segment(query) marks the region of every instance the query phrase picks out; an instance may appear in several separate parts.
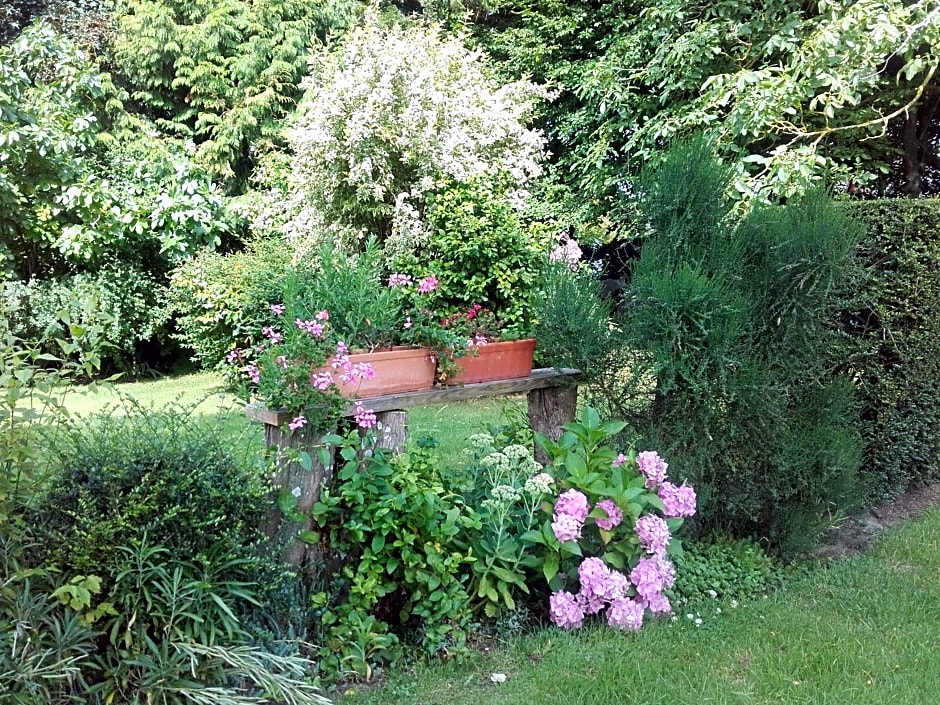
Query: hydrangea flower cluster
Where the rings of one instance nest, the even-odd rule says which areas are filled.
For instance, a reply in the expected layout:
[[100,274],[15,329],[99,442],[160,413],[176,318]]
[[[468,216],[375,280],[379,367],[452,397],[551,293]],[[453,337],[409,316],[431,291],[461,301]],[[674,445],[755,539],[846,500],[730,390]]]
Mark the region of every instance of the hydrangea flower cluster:
[[[562,543],[580,538],[582,528],[588,517],[591,507],[586,495],[576,489],[570,489],[560,495],[555,505],[553,520],[551,526],[556,538]],[[602,529],[611,530],[622,522],[623,516],[619,507],[610,498],[598,502],[596,506],[600,508],[606,513],[607,517],[595,519],[595,523]]]
[[569,629],[580,627],[586,615],[596,614],[607,608],[608,623],[615,628],[637,630],[642,627],[645,604],[630,597],[631,582],[625,575],[616,570],[610,569],[601,558],[592,557],[584,560],[578,568],[580,590],[576,595],[566,591],[555,592],[550,598],[550,615],[553,623],[562,628]]

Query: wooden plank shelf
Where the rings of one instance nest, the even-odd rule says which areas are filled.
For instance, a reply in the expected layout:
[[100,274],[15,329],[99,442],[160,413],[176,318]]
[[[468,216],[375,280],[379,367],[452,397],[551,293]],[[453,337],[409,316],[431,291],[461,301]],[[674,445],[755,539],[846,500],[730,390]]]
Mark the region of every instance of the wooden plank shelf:
[[[533,370],[530,376],[521,378],[452,386],[436,387],[429,390],[384,395],[360,400],[365,407],[372,409],[375,413],[412,408],[425,405],[490,397],[526,393],[536,390],[576,384],[580,376],[579,370],[570,369],[543,368]],[[270,410],[258,404],[249,404],[245,410],[249,418],[274,426],[283,426],[292,420],[294,414],[281,410]],[[350,402],[344,410],[343,415],[348,417],[355,414],[355,403]]]

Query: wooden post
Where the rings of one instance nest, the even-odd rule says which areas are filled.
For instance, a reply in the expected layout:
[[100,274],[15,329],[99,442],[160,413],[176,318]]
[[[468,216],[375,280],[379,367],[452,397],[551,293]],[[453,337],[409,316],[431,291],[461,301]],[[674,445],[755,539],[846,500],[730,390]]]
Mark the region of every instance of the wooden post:
[[400,454],[405,450],[408,431],[408,411],[399,409],[380,412],[376,412],[377,422],[376,426],[377,436],[376,447],[389,449],[395,454]]
[[[530,390],[527,395],[528,409],[528,418],[531,429],[541,433],[557,441],[562,432],[561,426],[574,420],[576,414],[577,400],[577,386],[572,384],[561,384],[563,385]],[[536,446],[535,453],[535,460],[544,466],[550,461],[547,455],[540,447]]]
[[[320,434],[308,429],[285,430],[281,427],[265,423],[264,431],[266,448],[274,448],[275,462],[274,490],[264,528],[265,534],[285,544],[280,559],[300,571],[314,572],[322,557],[317,546],[306,543],[296,538],[298,531],[313,529],[313,521],[293,522],[283,515],[279,508],[277,498],[281,492],[291,493],[298,498],[296,510],[306,514],[319,499],[321,488],[329,483],[332,477],[333,465],[332,454],[327,465],[322,465],[316,451],[320,443]],[[291,456],[298,451],[305,451],[311,456],[312,468],[308,470],[295,460],[291,460]]]

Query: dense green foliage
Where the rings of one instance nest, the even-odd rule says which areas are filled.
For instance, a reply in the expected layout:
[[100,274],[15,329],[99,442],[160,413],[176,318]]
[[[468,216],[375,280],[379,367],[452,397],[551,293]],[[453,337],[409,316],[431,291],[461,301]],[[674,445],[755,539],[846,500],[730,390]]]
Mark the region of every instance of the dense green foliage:
[[724,196],[731,175],[711,157],[708,145],[700,141],[673,149],[661,167],[644,175],[639,206],[650,228],[628,288],[629,307],[621,323],[628,341],[627,353],[604,379],[603,396],[643,434],[642,444],[656,447],[691,481],[704,500],[698,528],[764,536],[786,553],[810,545],[829,517],[856,502],[860,489],[857,477],[861,448],[850,380],[833,372],[839,361],[833,354],[836,335],[832,323],[850,277],[855,247],[864,231],[823,194],[814,193],[780,206],[757,207],[740,224],[732,223]]
[[237,0],[126,0],[119,3],[118,26],[113,48],[114,61],[133,98],[161,129],[174,136],[192,138],[198,145],[198,158],[219,178],[238,190],[252,167],[252,150],[276,144],[283,121],[300,95],[299,80],[305,74],[308,48],[348,22],[354,3],[350,0],[308,2],[304,0],[266,0],[248,3]]
[[194,352],[195,359],[204,367],[211,368],[223,363],[227,353],[237,347],[250,349],[260,341],[262,327],[270,318],[269,305],[281,302],[285,280],[293,276],[312,276],[313,270],[302,260],[292,264],[289,247],[283,242],[273,238],[251,242],[244,251],[228,255],[205,249],[178,268],[172,276],[167,294],[166,309],[176,322],[178,340]]
[[866,472],[872,476],[878,496],[896,495],[914,485],[932,480],[940,475],[940,233],[937,226],[940,206],[935,200],[893,200],[846,203],[843,208],[869,226],[869,236],[863,240],[859,253],[865,265],[864,277],[859,279],[853,299],[847,303],[842,322],[850,341],[841,348],[842,366],[853,375],[860,399],[865,445]]
[[732,600],[740,601],[753,600],[765,595],[771,590],[776,568],[771,558],[756,544],[743,540],[718,539],[705,543],[692,542],[685,545],[682,555],[676,557],[677,579],[675,590],[678,600],[682,604],[701,605],[719,599],[723,605]]
[[263,471],[253,459],[254,445],[248,437],[241,440],[223,432],[223,418],[207,424],[196,415],[172,410],[160,411],[131,407],[73,424],[56,436],[55,444],[45,453],[51,479],[47,489],[35,497],[32,518],[38,535],[41,564],[56,566],[68,574],[108,571],[119,558],[118,546],[130,547],[135,541],[161,546],[179,556],[201,556],[213,550],[247,558],[258,539],[267,503]]
[[936,190],[936,147],[937,37],[940,21],[933,1],[860,3],[843,1],[766,3],[736,0],[703,4],[686,0],[622,0],[600,3],[589,0],[507,0],[483,5],[473,16],[475,36],[509,78],[524,75],[562,87],[560,97],[543,111],[543,123],[555,161],[551,172],[554,180],[568,187],[569,197],[557,211],[566,218],[579,211],[578,220],[613,215],[615,221],[630,221],[617,197],[646,163],[658,161],[671,141],[705,130],[714,134],[722,157],[735,166],[734,190],[746,197],[792,195],[823,175],[832,183],[869,183],[890,193],[919,194]]

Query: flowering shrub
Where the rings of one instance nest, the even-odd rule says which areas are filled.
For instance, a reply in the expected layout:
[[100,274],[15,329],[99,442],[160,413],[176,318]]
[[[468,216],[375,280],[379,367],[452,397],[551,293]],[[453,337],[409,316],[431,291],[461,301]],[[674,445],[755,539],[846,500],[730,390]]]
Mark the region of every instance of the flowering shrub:
[[665,480],[667,465],[653,450],[636,455],[619,453],[607,442],[626,427],[624,423],[614,421],[601,424],[596,410],[587,407],[578,422],[566,425],[557,443],[538,433],[537,440],[550,456],[558,494],[553,502],[543,502],[542,509],[548,516],[541,527],[522,534],[522,539],[541,548],[537,561],[553,592],[549,603],[551,619],[559,627],[569,629],[581,626],[585,617],[605,611],[609,625],[624,630],[640,630],[647,612],[655,616],[670,614],[671,606],[665,591],[675,585],[675,569],[668,555],[682,550],[672,533],[681,525],[682,518],[695,514],[695,491],[685,484],[677,486]]
[[511,179],[510,190],[518,190],[539,174],[544,140],[540,132],[523,127],[537,99],[548,95],[546,90],[524,80],[502,86],[493,80],[481,53],[468,50],[461,36],[444,36],[435,25],[415,23],[384,27],[376,11],[368,10],[364,23],[347,35],[339,52],[324,50],[314,56],[310,78],[302,84],[309,91],[299,106],[288,140],[295,156],[291,187],[303,195],[303,210],[294,221],[299,228],[312,221],[307,211],[322,213],[328,221],[349,225],[385,237],[394,231],[410,251],[414,239],[427,236],[422,216],[426,197],[441,177],[460,181],[504,171]]
[[[351,362],[348,346],[331,335],[329,311],[324,309],[309,317],[295,301],[282,304],[271,304],[272,324],[262,327],[263,342],[253,350],[233,349],[226,360],[242,374],[251,394],[271,409],[286,409],[294,415],[287,428],[294,431],[307,427],[320,431],[330,430],[346,404],[337,383],[348,384],[374,376],[371,364]],[[375,415],[358,403],[354,419],[361,428],[369,428],[375,425]]]

